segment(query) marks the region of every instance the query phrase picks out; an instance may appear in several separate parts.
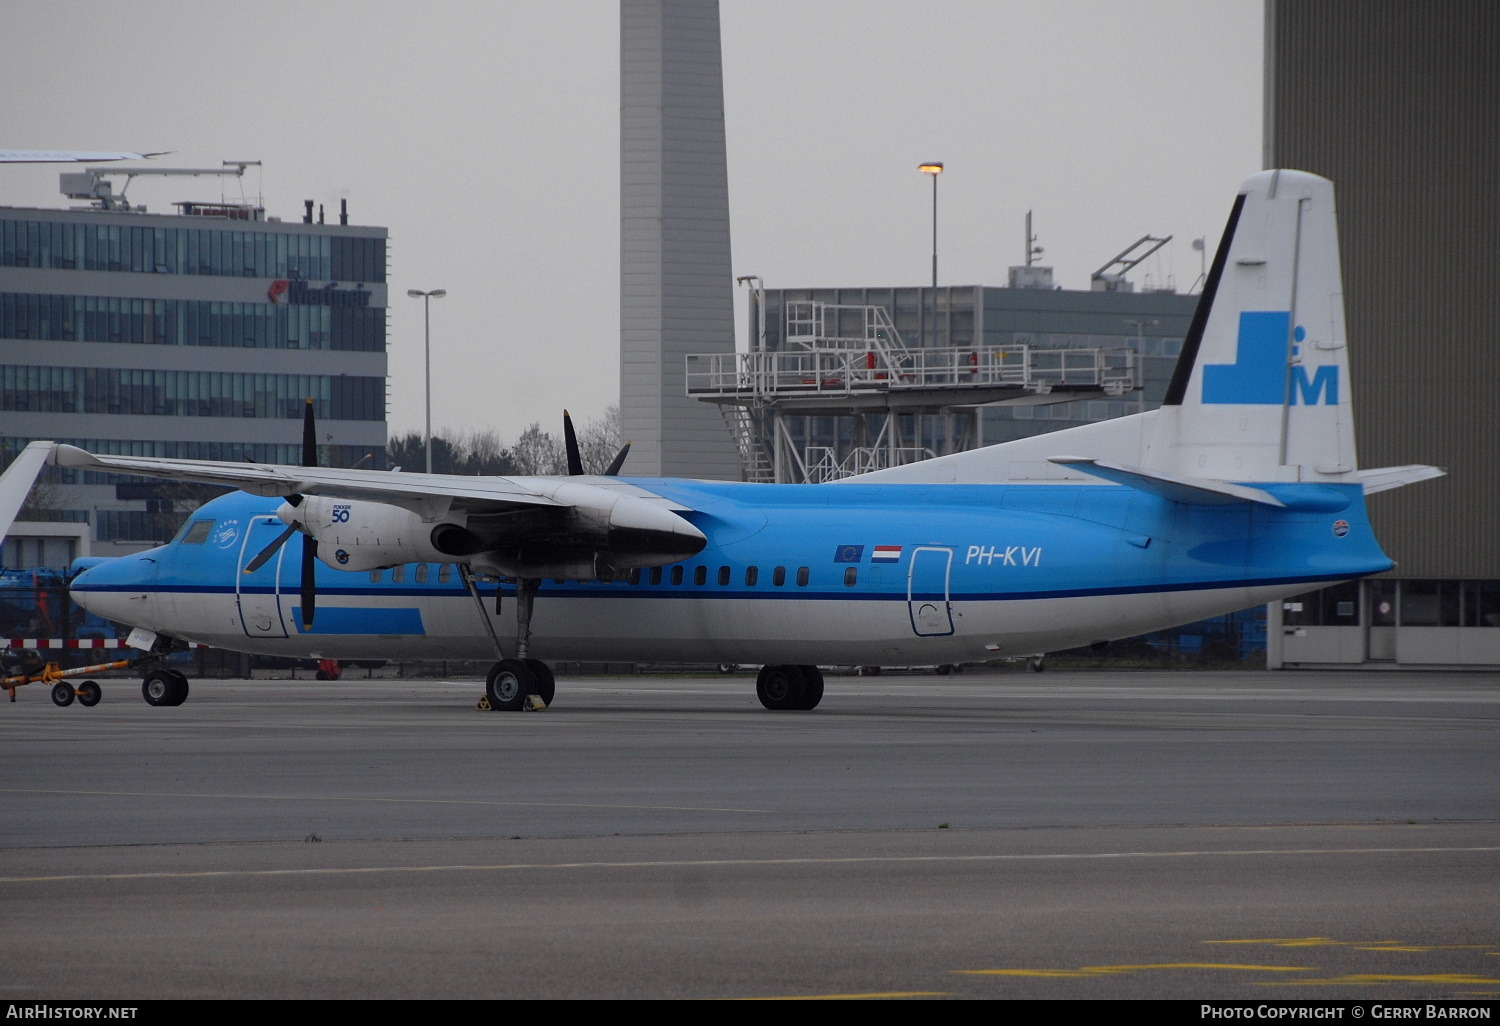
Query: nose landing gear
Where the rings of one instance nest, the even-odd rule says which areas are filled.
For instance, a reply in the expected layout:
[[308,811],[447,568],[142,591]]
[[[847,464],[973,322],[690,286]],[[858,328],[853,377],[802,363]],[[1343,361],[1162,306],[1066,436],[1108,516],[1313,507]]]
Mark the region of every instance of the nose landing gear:
[[175,670],[159,669],[146,673],[142,685],[142,695],[147,703],[156,707],[179,706],[187,699],[189,691],[189,683],[186,676]]

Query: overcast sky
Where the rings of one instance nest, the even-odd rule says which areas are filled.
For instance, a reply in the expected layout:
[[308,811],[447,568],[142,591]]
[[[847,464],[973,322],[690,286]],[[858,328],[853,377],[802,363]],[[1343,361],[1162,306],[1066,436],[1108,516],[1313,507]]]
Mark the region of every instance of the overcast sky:
[[[0,148],[175,150],[157,164],[206,167],[241,158],[265,162],[244,178],[249,199],[262,192],[269,216],[299,220],[304,198],[325,204],[330,221],[347,197],[353,222],[390,228],[391,431],[422,428],[422,311],[405,289],[447,288],[449,297],[433,302],[434,426],[493,428],[510,440],[535,419],[554,430],[564,406],[586,421],[617,399],[619,312],[619,32],[616,0],[315,0],[130,0],[0,0]],[[776,287],[921,285],[930,278],[931,185],[916,165],[933,159],[948,165],[939,183],[940,283],[1004,285],[1008,266],[1023,262],[1023,217],[1029,208],[1059,285],[1086,289],[1089,274],[1145,233],[1176,236],[1148,268],[1186,291],[1200,272],[1192,238],[1217,239],[1238,184],[1261,167],[1262,0],[1032,0],[721,0],[734,270]],[[0,165],[0,205],[63,207],[55,165]],[[136,179],[129,198],[168,213],[174,200],[219,198],[216,179]]]

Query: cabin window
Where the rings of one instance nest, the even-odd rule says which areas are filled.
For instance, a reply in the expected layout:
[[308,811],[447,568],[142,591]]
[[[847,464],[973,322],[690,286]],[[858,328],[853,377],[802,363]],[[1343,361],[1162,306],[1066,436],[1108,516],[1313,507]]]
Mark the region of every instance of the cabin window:
[[730,583],[731,571],[728,566],[721,566],[718,571],[717,577],[717,581],[720,586],[726,586]]
[[784,586],[786,579],[786,568],[783,566],[777,566],[773,572],[773,586],[778,587]]
[[694,583],[700,586],[705,585],[707,580],[707,567],[703,565],[698,565],[694,571]]
[[845,569],[844,582],[847,587],[853,587],[857,585],[858,575],[858,567],[851,566]]
[[439,566],[438,579],[439,583],[447,584],[451,582],[453,574],[453,565],[444,563]]
[[744,582],[747,587],[752,587],[756,585],[758,581],[758,566],[748,566],[745,571]]
[[193,520],[181,536],[181,544],[202,544],[207,540],[215,522],[211,520]]
[[370,580],[374,583],[380,583],[383,577],[383,570],[379,569],[370,571]]
[[799,587],[804,587],[808,585],[810,577],[810,570],[807,566],[798,567],[796,582]]
[[672,566],[671,579],[672,585],[681,585],[684,580],[684,568],[680,565]]
[[660,585],[662,582],[663,572],[660,566],[650,568],[650,583],[653,585]]
[[405,565],[399,565],[393,568],[392,582],[396,583],[402,583],[405,579]]
[[429,578],[429,565],[425,563],[417,565],[415,577],[416,583],[423,584],[427,583]]
[[641,583],[642,577],[642,572],[640,568],[633,568],[630,573],[629,578],[631,585],[637,585]]

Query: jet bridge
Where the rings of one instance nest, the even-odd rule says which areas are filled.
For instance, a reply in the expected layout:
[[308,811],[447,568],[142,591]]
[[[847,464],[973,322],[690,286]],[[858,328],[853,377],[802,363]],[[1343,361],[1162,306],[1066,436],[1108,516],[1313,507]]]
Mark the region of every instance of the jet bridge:
[[[720,406],[739,447],[745,480],[789,482],[823,481],[916,461],[980,444],[980,409],[992,405],[1035,405],[1119,395],[1139,387],[1138,355],[1129,348],[1037,348],[1029,345],[937,347],[907,346],[883,306],[855,306],[806,301],[787,303],[785,345],[776,351],[759,345],[748,353],[689,355],[686,361],[687,394]],[[840,424],[835,432],[842,442],[831,447],[796,442],[787,420],[792,417],[852,418],[853,425]],[[936,431],[929,419],[939,418]]]

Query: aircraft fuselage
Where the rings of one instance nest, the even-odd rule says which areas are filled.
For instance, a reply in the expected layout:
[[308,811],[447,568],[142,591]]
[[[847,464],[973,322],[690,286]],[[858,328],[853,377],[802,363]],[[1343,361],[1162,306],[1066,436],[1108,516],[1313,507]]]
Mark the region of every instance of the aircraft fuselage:
[[[1326,583],[1380,572],[1392,566],[1373,537],[1358,485],[1263,485],[1289,505],[1185,506],[1124,486],[1082,484],[770,486],[636,478],[631,482],[692,509],[683,516],[705,533],[709,544],[690,560],[609,580],[543,580],[536,597],[530,654],[543,659],[909,665],[973,661],[1051,651],[1142,633],[1263,603]],[[280,502],[236,492],[203,506],[171,544],[89,568],[72,585],[76,601],[101,615],[187,641],[262,654],[343,659],[494,658],[494,647],[459,572],[453,564],[415,564],[358,574],[318,564],[316,625],[308,632],[300,624],[297,541],[250,575],[242,569],[285,526],[273,515]],[[515,586],[502,583],[498,616],[494,583],[480,583],[484,609],[507,653],[514,652]]]

